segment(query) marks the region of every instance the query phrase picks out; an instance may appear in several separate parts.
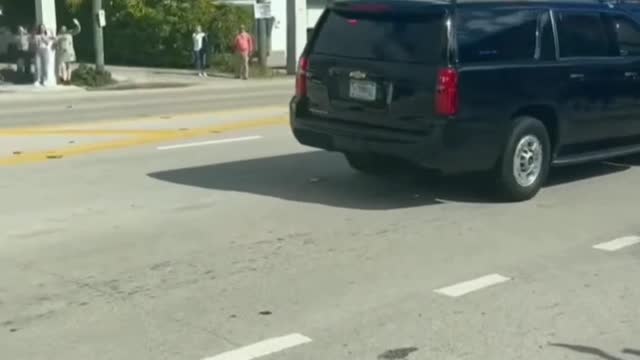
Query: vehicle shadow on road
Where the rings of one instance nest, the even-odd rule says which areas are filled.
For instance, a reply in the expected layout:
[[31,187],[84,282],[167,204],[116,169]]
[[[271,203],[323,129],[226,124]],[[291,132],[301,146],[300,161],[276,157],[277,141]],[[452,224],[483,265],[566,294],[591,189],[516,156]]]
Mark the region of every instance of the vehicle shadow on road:
[[631,166],[623,162],[599,162],[556,168],[552,168],[551,172],[547,181],[546,187],[551,187],[575,182],[583,180],[592,179],[625,171],[631,168]]
[[[604,351],[595,347],[579,345],[568,344],[560,343],[550,343],[549,346],[563,348],[587,355],[596,356],[602,359],[607,360],[625,360],[624,358],[618,357]],[[622,349],[622,353],[631,355],[640,356],[640,350],[628,349]]]
[[634,355],[640,357],[640,350],[632,349],[625,348],[627,349],[623,349],[622,353],[627,354]]
[[640,166],[640,155],[632,155],[618,158],[607,161],[584,164],[557,168],[553,168],[547,182],[546,187],[550,187],[574,182],[582,180],[591,179],[625,171],[631,168]]
[[[408,167],[400,167],[388,175],[377,177],[360,174],[349,168],[343,156],[338,154],[319,151],[306,152],[164,171],[148,174],[151,178],[172,183],[224,191],[242,192],[294,201],[321,204],[335,207],[374,210],[382,210],[437,205],[446,202],[483,203],[499,203],[498,199],[492,191],[491,180],[474,175],[444,176],[421,170]],[[609,165],[602,163],[568,168],[554,169],[548,186],[553,186],[614,173],[629,168],[622,165]]]
[[203,166],[158,172],[149,174],[152,178],[173,183],[225,191],[243,192],[301,202],[313,203],[336,207],[372,210],[380,210],[406,208],[440,204],[442,199],[457,199],[461,201],[477,202],[488,201],[476,187],[461,183],[462,179],[456,178],[444,178],[405,167],[387,176],[377,177],[360,174],[350,168],[342,155],[318,151],[314,151]]

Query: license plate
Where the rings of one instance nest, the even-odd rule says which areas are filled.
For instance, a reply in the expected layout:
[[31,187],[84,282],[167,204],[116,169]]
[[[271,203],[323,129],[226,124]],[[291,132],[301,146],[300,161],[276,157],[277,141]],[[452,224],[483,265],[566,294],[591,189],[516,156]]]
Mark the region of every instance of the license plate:
[[350,89],[349,94],[351,98],[359,100],[368,101],[375,101],[377,96],[377,88],[376,83],[369,81],[355,80],[351,80],[350,85]]

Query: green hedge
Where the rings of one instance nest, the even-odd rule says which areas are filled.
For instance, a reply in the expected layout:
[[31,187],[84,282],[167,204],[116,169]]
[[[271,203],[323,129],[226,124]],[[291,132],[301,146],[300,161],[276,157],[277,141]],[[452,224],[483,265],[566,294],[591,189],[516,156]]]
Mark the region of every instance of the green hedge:
[[19,25],[28,26],[32,26],[35,13],[35,1],[15,0],[0,0],[0,5],[3,9],[4,15],[0,17],[0,26],[7,26],[13,29]]
[[83,87],[91,87],[89,88],[102,87],[107,86],[115,83],[110,72],[106,71],[99,71],[93,67],[88,66],[83,64],[73,71],[72,74],[71,82],[75,85]]
[[[253,25],[252,8],[223,5],[210,0],[113,0],[104,2],[107,15],[107,26],[104,31],[106,60],[109,64],[170,67],[192,67],[192,44],[191,35],[196,25],[201,25],[210,36],[215,54],[229,52],[234,38],[241,24],[251,29]],[[93,34],[91,30],[91,1],[73,0],[58,12],[63,19],[79,18],[85,29],[76,39],[76,49],[80,60],[93,61]]]

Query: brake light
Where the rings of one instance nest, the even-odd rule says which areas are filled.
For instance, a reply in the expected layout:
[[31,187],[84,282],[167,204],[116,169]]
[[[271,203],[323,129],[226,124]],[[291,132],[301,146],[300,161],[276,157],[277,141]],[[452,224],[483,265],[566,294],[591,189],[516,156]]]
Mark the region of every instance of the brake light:
[[296,79],[296,97],[307,97],[307,82],[308,78],[307,78],[310,62],[309,64],[309,59],[305,57],[301,57],[299,61],[297,74]]
[[456,115],[459,109],[458,88],[458,82],[459,78],[458,73],[455,69],[448,68],[444,69],[441,69],[438,74],[435,99],[435,110],[438,115],[450,117]]

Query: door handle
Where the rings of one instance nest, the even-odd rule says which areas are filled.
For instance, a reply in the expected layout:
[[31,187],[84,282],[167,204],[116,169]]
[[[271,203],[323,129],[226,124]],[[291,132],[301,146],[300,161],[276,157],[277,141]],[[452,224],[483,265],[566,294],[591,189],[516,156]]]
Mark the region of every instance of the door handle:
[[570,74],[570,79],[575,80],[584,80],[585,76],[584,74],[578,73],[574,73]]

